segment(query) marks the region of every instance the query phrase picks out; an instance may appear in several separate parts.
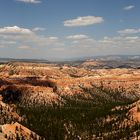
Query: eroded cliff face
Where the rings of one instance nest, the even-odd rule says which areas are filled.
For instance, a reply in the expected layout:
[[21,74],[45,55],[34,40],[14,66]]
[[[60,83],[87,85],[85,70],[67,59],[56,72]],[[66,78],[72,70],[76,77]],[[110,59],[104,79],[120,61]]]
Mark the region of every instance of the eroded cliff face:
[[[85,68],[85,64],[87,67],[87,63],[83,63],[82,65],[76,67],[70,66],[61,66],[54,64],[42,64],[26,63],[22,63],[14,62],[16,63],[11,63],[0,65],[0,94],[2,99],[1,103],[5,104],[10,105],[9,109],[12,109],[11,105],[17,105],[21,107],[51,107],[55,108],[59,107],[78,108],[78,109],[82,107],[88,109],[94,108],[100,106],[117,103],[115,105],[124,104],[124,108],[129,112],[133,118],[133,122],[129,120],[122,120],[125,125],[125,121],[134,125],[136,121],[139,121],[138,112],[137,112],[139,104],[140,94],[140,69],[128,69],[124,68],[122,69],[118,68],[114,69],[89,69]],[[12,122],[20,122],[20,120],[26,121],[27,118],[21,117],[17,115],[19,114],[15,111],[16,114],[12,116],[18,116],[17,120],[13,117]],[[108,116],[110,121],[115,118],[115,116]],[[97,65],[97,62],[92,64]],[[8,111],[6,114],[9,116]],[[112,107],[116,109],[114,105]],[[92,63],[90,61],[90,66]],[[127,105],[127,103],[131,105]],[[122,109],[122,107],[119,108]]]
[[[34,132],[20,124],[22,121],[26,121],[25,117],[23,116],[21,116],[17,113],[19,112],[17,106],[13,104],[9,103],[9,100],[5,100],[8,102],[6,103],[4,103],[3,100],[4,100],[1,94],[0,97],[0,140],[7,140],[11,139],[12,140],[22,139],[33,140],[37,138],[40,139],[42,138]],[[12,99],[13,101],[13,98]]]
[[60,68],[59,66],[46,64],[11,63],[12,64],[2,65],[1,68],[0,91],[3,96],[5,101],[15,101],[13,100],[20,101],[24,103],[31,103],[40,104],[40,103],[48,105],[57,104],[65,104],[65,99],[61,96],[80,96],[86,98],[92,99],[91,95],[84,95],[85,90],[83,89],[92,90],[96,90],[99,86],[103,89],[117,90],[122,93],[123,96],[127,96],[132,97],[140,95],[140,69],[104,69],[92,70],[87,70],[83,68],[73,67],[64,66]]

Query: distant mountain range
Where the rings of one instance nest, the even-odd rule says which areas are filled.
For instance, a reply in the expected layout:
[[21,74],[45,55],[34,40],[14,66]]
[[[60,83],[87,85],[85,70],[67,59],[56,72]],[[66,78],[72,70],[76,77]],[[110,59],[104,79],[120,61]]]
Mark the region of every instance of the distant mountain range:
[[70,61],[68,62],[77,61],[83,61],[90,60],[90,59],[103,61],[116,60],[116,61],[123,60],[140,60],[140,55],[107,55],[105,56],[93,56],[87,57],[89,56],[85,57],[79,57],[75,58],[63,59],[64,60],[60,59],[52,59],[54,60],[50,59],[24,59],[8,58],[0,58],[0,62],[3,63],[10,62],[10,61],[14,62],[12,61],[16,62],[14,61],[23,62],[31,62],[42,63],[57,62],[66,62]]
[[49,60],[41,59],[22,59],[8,58],[0,58],[0,63],[14,62],[18,61],[19,62],[29,62],[42,63],[47,63],[48,61]]

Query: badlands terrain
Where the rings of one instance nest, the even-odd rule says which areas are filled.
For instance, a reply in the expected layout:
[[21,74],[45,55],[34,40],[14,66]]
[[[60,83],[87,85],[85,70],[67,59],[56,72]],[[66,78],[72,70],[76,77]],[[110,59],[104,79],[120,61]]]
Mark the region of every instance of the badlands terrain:
[[117,60],[95,60],[89,59],[85,61],[48,63],[18,62],[14,61],[8,62],[4,62],[0,64],[0,140],[68,140],[97,140],[101,139],[106,140],[140,140],[140,61],[138,60],[123,61]]

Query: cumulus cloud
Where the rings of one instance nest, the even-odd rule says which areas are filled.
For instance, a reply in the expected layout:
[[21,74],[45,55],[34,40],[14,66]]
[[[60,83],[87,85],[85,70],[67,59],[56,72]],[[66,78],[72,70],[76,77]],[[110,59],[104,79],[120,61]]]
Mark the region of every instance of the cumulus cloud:
[[137,36],[128,36],[124,38],[127,40],[136,40],[140,38]]
[[125,10],[130,10],[136,7],[133,5],[129,5],[123,8]]
[[86,26],[90,25],[97,24],[104,22],[104,21],[103,17],[89,16],[85,16],[83,17],[77,17],[76,19],[72,19],[64,21],[64,26],[70,27],[79,26]]
[[36,32],[37,31],[45,31],[47,29],[40,27],[36,27],[32,29],[32,30]]
[[133,34],[140,33],[140,28],[138,29],[130,28],[132,29],[126,29],[118,31],[118,33],[122,35]]
[[56,37],[51,36],[53,37],[48,37],[49,40],[58,40],[60,38]]
[[[71,47],[69,48],[73,48],[73,49],[77,54],[82,55],[84,54],[86,56],[91,55],[91,56],[96,54],[99,55],[117,54],[127,54],[127,53],[131,54],[132,52],[137,53],[138,50],[140,50],[140,37],[138,36],[116,36],[112,37],[105,37],[99,40],[93,38],[89,38],[82,40],[77,39],[77,40],[72,41],[70,45]],[[71,52],[69,49],[69,53]]]
[[21,2],[28,3],[37,4],[42,2],[39,0],[15,0]]
[[114,37],[106,37],[98,42],[101,43],[100,46],[101,44],[107,46],[107,45],[110,46],[114,46],[122,48],[121,47],[123,48],[128,47],[133,47],[131,48],[135,47],[139,47],[140,43],[140,37],[138,36],[118,36]]
[[[40,35],[33,31],[33,30],[26,28],[22,28],[17,26],[14,26],[10,27],[6,27],[0,28],[0,44],[3,46],[17,46],[17,48],[22,49],[29,49],[28,45],[29,46],[44,47],[64,46],[63,45],[63,43],[58,37],[52,36],[49,37],[49,36]],[[27,44],[26,46],[21,44]],[[18,47],[19,45],[20,43],[20,47]],[[3,42],[5,43],[2,43]]]
[[[19,51],[20,53],[19,57],[22,55],[27,55],[26,57],[34,56],[42,58],[42,57],[46,57],[53,58],[53,57],[60,58],[76,57],[89,56],[98,55],[119,54],[135,54],[140,51],[140,38],[139,34],[134,34],[140,32],[140,29],[134,29],[134,28],[127,30],[129,29],[125,29],[117,32],[121,33],[117,36],[111,37],[106,37],[99,39],[95,39],[85,34],[75,34],[60,38],[56,36],[42,35],[39,34],[30,29],[15,26],[13,27],[6,27],[0,28],[0,52],[2,56],[4,51],[5,53],[7,48],[12,50],[14,50],[10,52],[11,57],[15,55],[15,50]],[[22,49],[23,50],[26,50],[27,53],[23,53]],[[122,33],[124,34],[126,35],[122,35]]]
[[88,36],[83,34],[80,34],[76,35],[72,35],[65,37],[68,39],[87,39],[88,37]]
[[0,34],[31,34],[34,33],[30,30],[31,29],[21,28],[17,26],[14,26],[10,27],[6,27],[0,28]]

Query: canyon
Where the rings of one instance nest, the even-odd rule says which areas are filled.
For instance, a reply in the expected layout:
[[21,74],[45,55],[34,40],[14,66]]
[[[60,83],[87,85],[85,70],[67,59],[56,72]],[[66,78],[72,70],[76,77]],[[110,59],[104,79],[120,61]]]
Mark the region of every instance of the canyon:
[[112,63],[99,60],[88,60],[80,63],[44,63],[22,62],[8,62],[0,64],[0,104],[1,110],[0,131],[0,139],[3,140],[10,138],[15,140],[21,138],[26,140],[35,139],[48,139],[53,140],[58,139],[66,139],[64,140],[75,139],[83,140],[90,139],[118,139],[139,139],[140,137],[140,73],[139,64],[128,68],[121,64],[121,67],[117,66],[110,66]]

